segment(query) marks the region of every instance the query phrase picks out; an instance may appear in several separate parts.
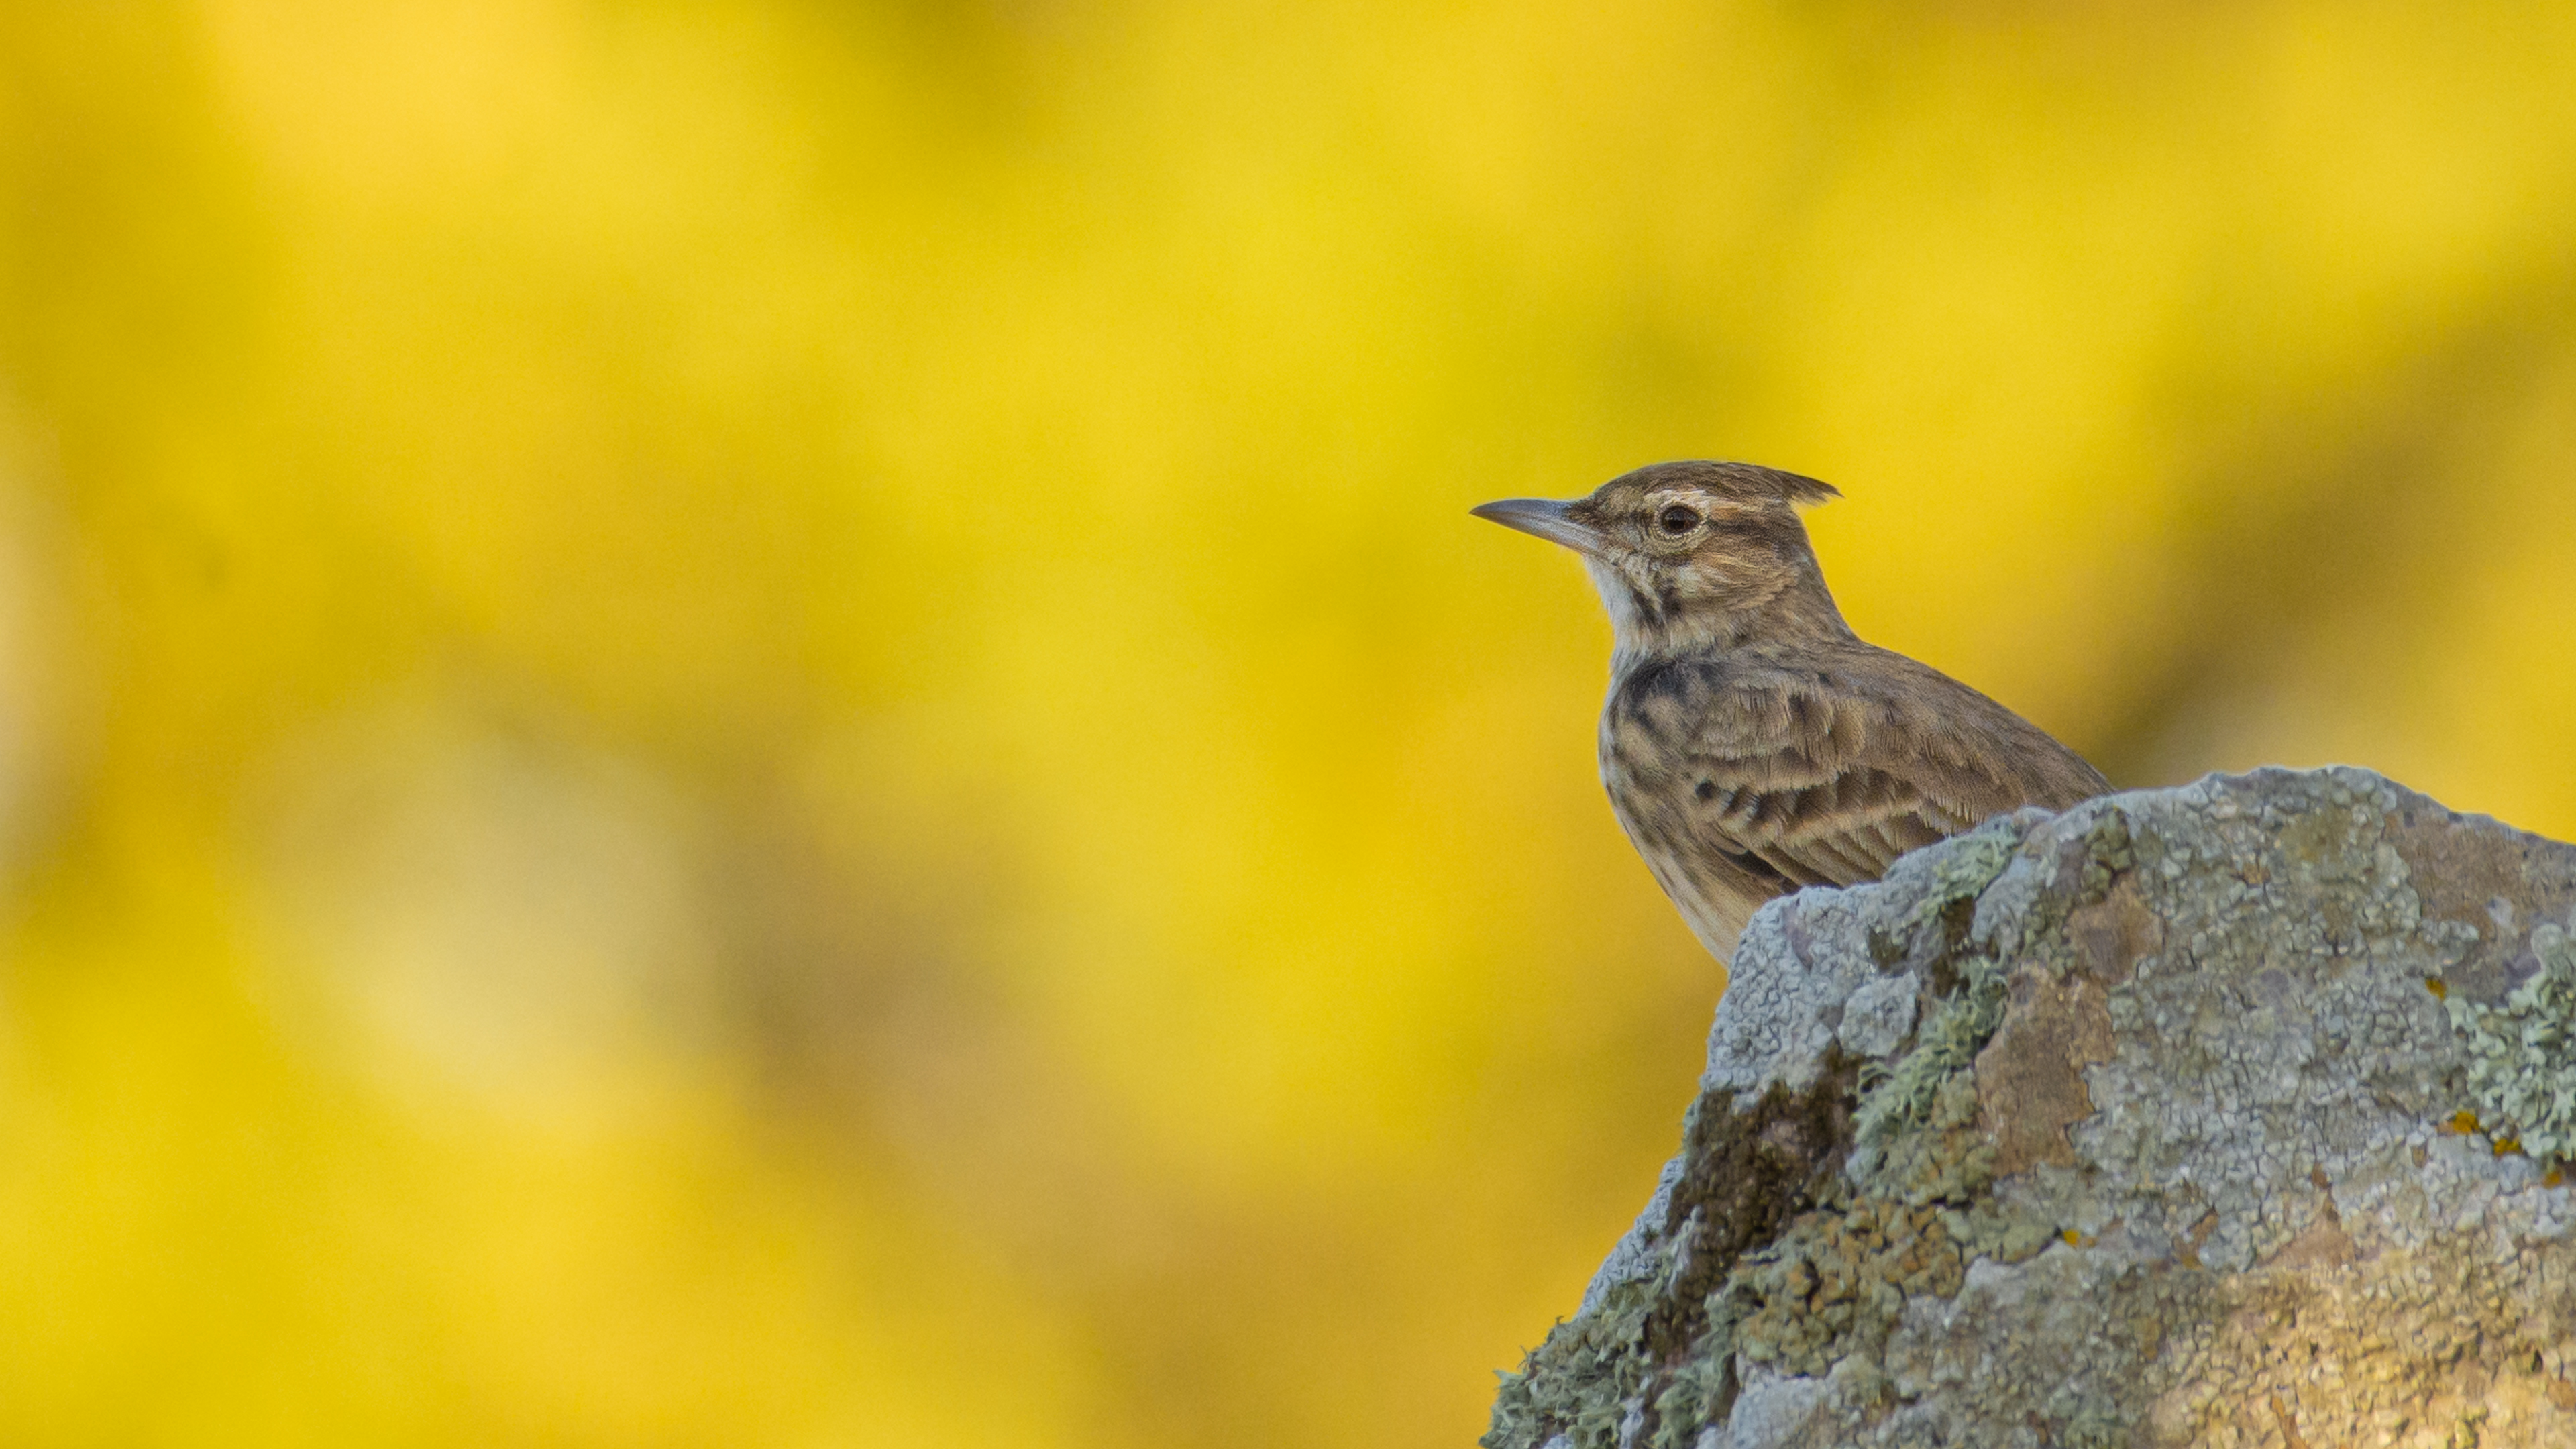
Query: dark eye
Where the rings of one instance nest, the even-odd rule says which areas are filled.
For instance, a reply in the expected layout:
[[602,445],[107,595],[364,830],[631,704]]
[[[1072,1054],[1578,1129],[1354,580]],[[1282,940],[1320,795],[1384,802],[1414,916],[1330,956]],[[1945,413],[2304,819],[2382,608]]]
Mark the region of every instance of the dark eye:
[[1702,522],[1702,517],[1695,511],[1683,505],[1671,505],[1660,511],[1655,520],[1657,529],[1666,536],[1677,538],[1687,535]]

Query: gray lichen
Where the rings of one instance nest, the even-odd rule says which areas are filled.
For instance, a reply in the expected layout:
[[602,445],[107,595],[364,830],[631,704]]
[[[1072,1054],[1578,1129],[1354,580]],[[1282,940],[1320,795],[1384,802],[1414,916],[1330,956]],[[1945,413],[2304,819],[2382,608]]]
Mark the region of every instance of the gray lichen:
[[[1503,1386],[1486,1444],[1494,1449],[1672,1449],[1812,1445],[2554,1444],[2576,1442],[2576,1209],[2540,1164],[2497,1147],[2564,1157],[2576,1135],[2576,850],[2459,816],[2363,772],[2262,773],[2104,799],[2054,817],[2029,811],[1907,858],[1877,887],[1804,893],[1764,909],[1745,933],[1680,1156],[1583,1301]],[[2456,1131],[2466,1105],[2491,1135]]]
[[2502,1150],[2519,1149],[2537,1158],[2564,1160],[2576,1146],[2576,944],[2558,924],[2545,922],[2532,929],[2530,945],[2539,969],[2495,1008],[2445,992],[2451,1022],[2464,1038],[2468,1059],[2468,1082],[2477,1103],[2476,1114]]

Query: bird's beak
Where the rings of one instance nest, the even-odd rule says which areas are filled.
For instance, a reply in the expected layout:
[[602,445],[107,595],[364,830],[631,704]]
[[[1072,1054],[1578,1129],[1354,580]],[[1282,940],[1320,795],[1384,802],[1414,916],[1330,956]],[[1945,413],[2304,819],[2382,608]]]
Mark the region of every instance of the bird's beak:
[[1586,555],[1600,555],[1608,541],[1599,531],[1569,516],[1569,504],[1554,500],[1523,498],[1491,502],[1469,510],[1475,516],[1552,541]]

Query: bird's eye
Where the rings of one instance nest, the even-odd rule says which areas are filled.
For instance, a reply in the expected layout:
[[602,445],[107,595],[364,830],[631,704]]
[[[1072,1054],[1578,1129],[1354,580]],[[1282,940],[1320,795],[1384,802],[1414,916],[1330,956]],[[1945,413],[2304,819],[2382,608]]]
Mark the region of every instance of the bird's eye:
[[1703,521],[1701,517],[1695,510],[1677,504],[1665,507],[1656,517],[1656,527],[1664,536],[1678,538],[1687,535]]

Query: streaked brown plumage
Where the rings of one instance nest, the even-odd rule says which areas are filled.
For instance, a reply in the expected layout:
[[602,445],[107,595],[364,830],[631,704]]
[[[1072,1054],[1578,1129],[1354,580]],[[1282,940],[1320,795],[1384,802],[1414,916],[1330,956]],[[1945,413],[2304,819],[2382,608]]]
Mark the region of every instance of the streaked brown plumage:
[[1899,855],[2029,803],[2059,809],[2111,789],[2103,776],[2071,750],[1989,698],[1927,666],[1859,640],[1839,616],[1795,507],[1838,495],[1826,483],[1745,463],[1686,461],[1642,467],[1574,501],[1509,500],[1474,509],[1478,515],[1568,546],[1583,556],[1615,625],[1612,681],[1599,733],[1601,775],[1621,824],[1704,945],[1723,962],[1760,903],[1805,885],[1846,885],[1878,879]]

